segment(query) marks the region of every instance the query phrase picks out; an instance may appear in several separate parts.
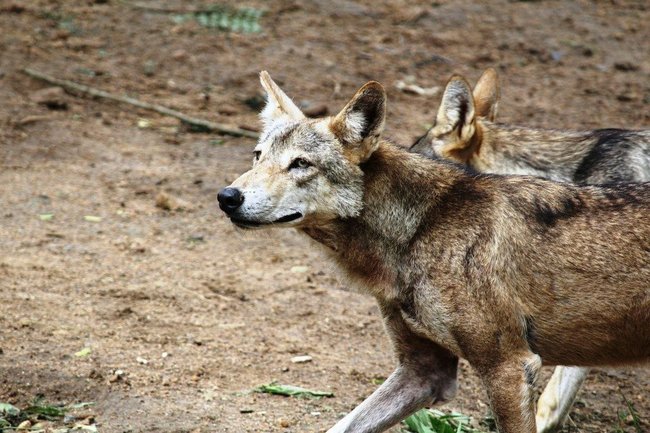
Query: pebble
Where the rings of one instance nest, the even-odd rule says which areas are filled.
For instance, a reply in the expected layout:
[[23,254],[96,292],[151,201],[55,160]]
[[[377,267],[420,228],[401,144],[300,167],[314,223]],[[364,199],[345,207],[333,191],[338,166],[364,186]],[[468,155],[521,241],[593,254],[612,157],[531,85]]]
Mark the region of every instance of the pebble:
[[308,271],[310,267],[306,266],[294,266],[292,267],[291,268],[291,272],[296,273],[304,273]]
[[40,105],[43,105],[52,110],[64,110],[68,108],[68,105],[65,99],[65,91],[60,87],[49,87],[30,93],[30,99]]
[[22,422],[16,427],[17,432],[18,431],[20,431],[29,430],[31,426],[31,422],[30,420],[26,420]]
[[310,356],[308,355],[304,355],[300,356],[296,356],[291,358],[291,362],[294,363],[307,363],[312,361],[314,359]]
[[156,197],[155,203],[156,207],[166,210],[176,211],[183,210],[191,210],[192,207],[191,204],[181,199],[174,197],[169,194],[164,192],[160,192]]
[[115,370],[109,379],[110,384],[111,383],[114,383],[119,381],[123,379],[125,375],[125,373],[123,370],[119,369]]

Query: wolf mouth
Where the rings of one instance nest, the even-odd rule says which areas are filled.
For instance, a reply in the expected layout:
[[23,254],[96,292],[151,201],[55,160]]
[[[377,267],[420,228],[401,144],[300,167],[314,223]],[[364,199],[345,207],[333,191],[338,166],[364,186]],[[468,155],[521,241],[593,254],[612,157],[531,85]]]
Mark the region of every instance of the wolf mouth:
[[259,227],[265,225],[271,225],[275,224],[284,223],[296,220],[303,216],[301,212],[296,212],[284,216],[279,218],[272,222],[262,222],[250,220],[239,219],[232,217],[230,218],[233,223],[239,227],[244,228],[252,228]]

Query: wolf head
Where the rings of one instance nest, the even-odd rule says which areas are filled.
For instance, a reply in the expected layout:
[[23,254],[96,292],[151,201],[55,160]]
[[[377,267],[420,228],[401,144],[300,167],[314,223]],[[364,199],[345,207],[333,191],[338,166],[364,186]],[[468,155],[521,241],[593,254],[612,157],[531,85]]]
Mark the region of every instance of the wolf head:
[[480,137],[477,136],[477,118],[483,118],[491,122],[496,118],[499,96],[498,78],[495,70],[490,68],[483,73],[472,93],[471,87],[465,79],[458,75],[453,75],[447,84],[434,124],[427,133],[413,144],[409,150],[429,157],[440,156],[461,163],[467,163],[473,154],[478,149]]
[[378,82],[370,82],[363,86],[337,116],[320,119],[308,119],[265,71],[260,76],[262,85],[267,94],[267,103],[260,116],[265,127],[255,148],[252,168],[218,193],[219,206],[229,217],[233,223],[242,228],[253,228],[271,226],[313,227],[338,218],[354,217],[361,211],[363,200],[363,175],[360,165],[367,160],[378,146],[385,120],[386,96],[383,88]]

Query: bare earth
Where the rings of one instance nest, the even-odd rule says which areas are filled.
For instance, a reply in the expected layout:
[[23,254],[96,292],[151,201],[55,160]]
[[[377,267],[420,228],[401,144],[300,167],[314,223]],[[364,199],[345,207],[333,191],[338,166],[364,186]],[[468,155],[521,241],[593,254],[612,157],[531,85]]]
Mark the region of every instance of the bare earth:
[[[372,298],[349,291],[320,251],[292,230],[244,235],[233,228],[216,207],[216,193],[250,165],[253,140],[177,131],[178,121],[128,107],[59,94],[67,109],[53,110],[35,102],[35,92],[47,86],[20,73],[21,68],[32,67],[57,76],[169,106],[199,117],[246,127],[259,127],[257,113],[242,101],[259,94],[258,72],[265,68],[305,108],[322,104],[335,113],[357,88],[372,78],[386,84],[389,95],[388,135],[401,145],[409,145],[432,121],[439,98],[402,93],[393,84],[410,76],[421,87],[441,86],[456,71],[475,81],[485,67],[498,67],[503,89],[499,120],[553,128],[639,127],[650,126],[650,12],[647,2],[471,1],[258,1],[225,3],[264,8],[260,34],[242,34],[203,28],[195,22],[174,23],[169,14],[136,8],[130,1],[1,1],[0,11],[0,401],[25,406],[40,394],[49,402],[97,402],[92,411],[101,432],[323,432],[368,395],[395,365]],[[619,422],[619,412],[626,410],[622,392],[642,416],[642,431],[650,431],[650,372],[641,368],[619,371],[598,369],[591,375],[571,416],[574,425],[565,431],[590,433],[635,431],[629,419]],[[480,420],[487,412],[485,392],[470,367],[463,363],[458,396],[443,409],[463,411]],[[256,386],[273,381],[335,392],[335,398],[316,400],[293,399],[249,392]],[[158,194],[166,193],[184,209],[165,210],[155,206]],[[188,8],[201,2],[159,2],[146,5]],[[312,355],[311,363],[292,364],[295,355]],[[93,351],[87,356],[74,356],[85,346]],[[53,214],[48,222],[38,216]]]

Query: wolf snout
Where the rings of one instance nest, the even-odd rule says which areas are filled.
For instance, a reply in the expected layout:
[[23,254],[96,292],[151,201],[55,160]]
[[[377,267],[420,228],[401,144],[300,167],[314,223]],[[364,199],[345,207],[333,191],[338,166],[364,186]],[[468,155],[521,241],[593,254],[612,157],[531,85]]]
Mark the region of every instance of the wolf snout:
[[230,187],[226,187],[221,190],[218,194],[217,199],[218,197],[219,206],[226,214],[230,215],[240,207],[244,201],[244,196],[239,189]]

